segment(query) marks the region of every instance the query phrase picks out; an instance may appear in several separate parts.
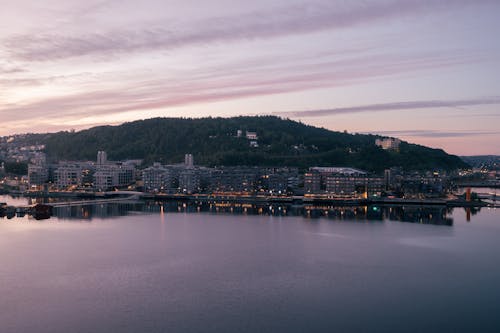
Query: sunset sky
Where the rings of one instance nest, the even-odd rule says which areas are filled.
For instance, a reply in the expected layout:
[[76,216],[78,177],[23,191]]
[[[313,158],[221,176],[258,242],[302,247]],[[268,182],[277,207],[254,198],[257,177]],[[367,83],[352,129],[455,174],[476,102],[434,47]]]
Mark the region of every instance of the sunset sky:
[[0,135],[77,129],[154,117],[194,117],[274,114],[334,130],[387,135],[465,155],[500,154],[500,0],[252,0],[133,0],[0,0]]

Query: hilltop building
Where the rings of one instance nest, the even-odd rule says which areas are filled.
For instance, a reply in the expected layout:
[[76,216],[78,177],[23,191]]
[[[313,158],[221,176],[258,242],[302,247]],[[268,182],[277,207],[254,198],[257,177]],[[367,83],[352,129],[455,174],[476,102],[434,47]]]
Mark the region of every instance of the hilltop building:
[[401,140],[400,140],[396,138],[386,138],[382,139],[377,139],[375,140],[375,144],[385,150],[398,150],[401,143]]
[[257,140],[258,138],[257,134],[256,132],[246,131],[246,138],[249,140]]

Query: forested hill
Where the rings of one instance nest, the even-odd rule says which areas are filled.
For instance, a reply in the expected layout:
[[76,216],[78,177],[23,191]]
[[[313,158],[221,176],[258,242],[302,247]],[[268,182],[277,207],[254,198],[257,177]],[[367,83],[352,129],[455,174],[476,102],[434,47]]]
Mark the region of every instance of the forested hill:
[[[76,132],[62,132],[46,134],[34,134],[27,137],[30,142],[45,143],[47,156],[53,160],[94,160],[98,150],[105,150],[108,154],[109,159],[117,160],[134,159],[144,159],[146,164],[156,161],[164,163],[177,163],[182,161],[185,153],[193,153],[195,164],[208,166],[223,165],[244,165],[297,166],[303,168],[311,166],[350,166],[372,171],[380,171],[391,166],[400,166],[407,170],[454,169],[467,166],[462,160],[443,151],[403,142],[398,151],[383,150],[375,145],[376,136],[337,132],[306,125],[299,122],[272,116],[256,116],[252,117],[187,119],[183,118],[156,118],[131,122],[116,126],[102,126]],[[258,147],[251,147],[250,140],[245,137],[246,131],[256,132]],[[242,130],[242,137],[237,137],[237,130]]]

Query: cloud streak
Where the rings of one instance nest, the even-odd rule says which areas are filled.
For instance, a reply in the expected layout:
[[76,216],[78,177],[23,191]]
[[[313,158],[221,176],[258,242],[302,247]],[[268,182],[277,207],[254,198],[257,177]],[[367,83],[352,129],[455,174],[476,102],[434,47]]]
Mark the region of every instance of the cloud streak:
[[376,112],[407,110],[424,109],[449,108],[455,108],[486,105],[500,105],[500,96],[493,96],[491,97],[486,97],[469,99],[455,100],[434,100],[414,101],[396,102],[392,103],[370,104],[358,106],[339,108],[311,110],[276,112],[274,113],[282,116],[293,117],[322,117],[357,113]]
[[270,38],[316,32],[325,30],[347,28],[382,20],[423,13],[446,10],[471,4],[492,3],[492,0],[456,0],[452,2],[443,0],[419,0],[368,2],[344,5],[329,0],[311,2],[304,4],[258,11],[239,15],[207,19],[193,23],[183,28],[165,28],[163,24],[156,24],[152,27],[76,35],[45,33],[15,35],[0,42],[15,61],[49,61],[84,56],[113,56],[125,53],[160,50],[170,50],[182,47]]
[[9,66],[2,66],[0,63],[0,74],[15,74],[24,72],[24,70],[22,68]]
[[[263,64],[236,63],[231,66],[216,67],[200,70],[178,72],[176,81],[161,77],[156,79],[137,80],[113,86],[113,88],[81,92],[64,96],[49,97],[36,101],[5,105],[0,105],[0,111],[4,117],[18,120],[30,118],[40,112],[47,120],[51,117],[58,118],[62,115],[75,118],[96,115],[116,114],[133,111],[144,111],[154,109],[165,109],[171,107],[230,100],[241,98],[302,91],[310,89],[350,85],[357,82],[430,68],[441,68],[469,61],[469,57],[458,56],[453,59],[435,54],[421,55],[415,59],[381,54],[361,56],[338,60],[318,59],[314,62],[297,63]],[[71,80],[81,77],[86,78],[89,73],[82,73],[78,75],[53,77],[37,80],[31,83],[44,84],[48,82]],[[20,86],[31,82],[21,78],[7,82],[0,79],[0,83]],[[296,116],[301,113],[308,114],[323,113],[327,110],[280,113],[285,116]],[[363,110],[356,108],[350,108],[350,112]]]
[[397,137],[401,136],[412,137],[438,138],[460,138],[480,136],[496,135],[500,134],[500,131],[477,131],[473,130],[461,131],[451,131],[429,130],[395,130],[391,131],[387,131],[367,132],[367,134],[375,134],[392,137]]

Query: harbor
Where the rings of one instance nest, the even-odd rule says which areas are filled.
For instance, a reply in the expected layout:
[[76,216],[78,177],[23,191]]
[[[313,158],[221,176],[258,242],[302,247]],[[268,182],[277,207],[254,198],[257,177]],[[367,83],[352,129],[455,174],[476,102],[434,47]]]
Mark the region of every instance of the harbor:
[[422,207],[461,208],[468,210],[479,209],[483,207],[494,208],[500,207],[496,200],[496,194],[492,195],[481,194],[479,200],[453,199],[438,198],[432,199],[388,198],[340,198],[329,196],[268,196],[233,194],[156,194],[128,191],[109,191],[111,192],[88,193],[46,193],[42,196],[38,192],[36,196],[23,196],[29,204],[14,204],[0,203],[0,217],[8,218],[30,216],[38,220],[47,219],[54,215],[54,210],[71,212],[72,208],[93,206],[124,205],[151,205],[152,203],[179,211],[191,211],[226,212],[231,213],[238,212],[245,213],[286,215],[288,211],[294,210],[296,214],[307,216],[322,216],[335,215],[337,210],[351,207],[354,211],[358,208],[365,209],[369,207]]

